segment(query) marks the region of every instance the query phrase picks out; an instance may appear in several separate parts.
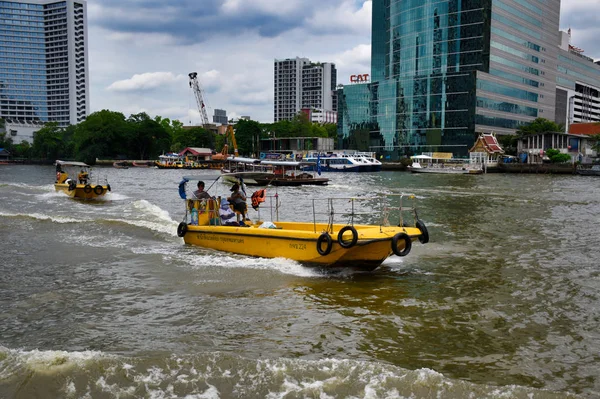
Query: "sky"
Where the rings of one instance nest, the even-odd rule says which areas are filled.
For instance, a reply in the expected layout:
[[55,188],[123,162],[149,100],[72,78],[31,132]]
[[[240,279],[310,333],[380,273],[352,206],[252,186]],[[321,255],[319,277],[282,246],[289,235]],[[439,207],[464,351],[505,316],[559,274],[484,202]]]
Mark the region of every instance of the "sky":
[[[187,125],[199,125],[201,121],[194,95],[189,86],[188,73],[197,71],[210,121],[215,109],[226,109],[229,119],[248,115],[254,120],[266,123],[273,122],[273,59],[305,57],[315,62],[334,62],[338,72],[337,83],[347,84],[352,74],[370,73],[371,1],[353,0],[87,0],[91,112],[107,109],[128,115],[145,112],[149,115],[178,120]],[[572,29],[572,44],[585,50],[584,55],[600,60],[600,23],[600,0],[562,0],[560,30]]]

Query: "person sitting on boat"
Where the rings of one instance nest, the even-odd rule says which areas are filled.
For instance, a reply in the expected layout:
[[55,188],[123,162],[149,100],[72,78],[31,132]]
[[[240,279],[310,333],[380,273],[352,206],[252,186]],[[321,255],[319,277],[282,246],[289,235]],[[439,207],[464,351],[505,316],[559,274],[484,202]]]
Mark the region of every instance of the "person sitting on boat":
[[210,199],[211,197],[208,192],[204,191],[205,183],[202,181],[198,181],[197,186],[197,190],[193,192],[194,197],[197,199]]
[[78,175],[78,179],[80,184],[87,184],[88,180],[88,174],[83,168]]
[[56,183],[62,184],[60,183],[65,183],[68,178],[68,174],[63,171],[60,165],[57,165],[56,171],[57,169],[56,179]]
[[245,194],[241,191],[238,183],[234,183],[230,190],[232,192],[231,196],[226,199],[232,205],[234,210],[238,212],[242,215],[242,221],[246,221],[246,213],[247,209],[246,198]]

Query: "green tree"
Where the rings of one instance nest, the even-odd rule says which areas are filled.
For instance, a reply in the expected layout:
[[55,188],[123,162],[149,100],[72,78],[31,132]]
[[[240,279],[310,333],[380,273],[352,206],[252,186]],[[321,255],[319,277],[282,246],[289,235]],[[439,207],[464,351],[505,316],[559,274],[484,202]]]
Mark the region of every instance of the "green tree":
[[32,148],[29,142],[25,140],[18,144],[14,146],[13,151],[11,151],[11,155],[16,158],[30,158],[30,155]]
[[512,155],[516,157],[517,153],[518,135],[498,135],[497,137],[498,141],[503,149],[507,155]]
[[122,155],[127,154],[127,149],[128,143],[135,134],[130,132],[128,124],[123,114],[119,112],[115,112],[107,110],[103,110],[91,114],[82,122],[77,125],[74,134],[74,141],[76,154],[78,159],[90,164],[95,164],[96,158],[113,158],[117,155]]
[[559,150],[555,149],[547,149],[545,152],[546,156],[550,159],[551,163],[562,163],[571,162],[572,160],[571,156],[569,154],[561,153]]
[[172,138],[164,126],[167,125],[170,131],[170,123],[161,124],[155,120],[151,119],[145,112],[131,115],[127,120],[128,128],[127,127],[128,145],[128,158],[141,159],[143,160],[151,158],[155,158],[162,152],[169,149],[171,144]]
[[48,122],[40,129],[34,133],[34,138],[32,148],[32,153],[34,157],[45,159],[57,159],[64,158],[65,155],[70,155],[65,153],[65,149],[63,137],[63,129],[59,127],[56,122]]
[[337,139],[338,135],[337,129],[337,125],[332,123],[327,123],[323,125],[327,132],[327,136],[326,137]]
[[238,148],[240,154],[252,155],[256,156],[259,151],[260,153],[260,140],[262,132],[261,126],[257,121],[249,120],[239,120],[235,127],[235,136]]
[[173,141],[174,143],[171,147],[172,151],[178,152],[188,147],[214,148],[215,142],[215,138],[214,134],[200,126],[196,126],[188,129],[180,129],[174,133]]
[[544,118],[537,118],[528,124],[521,127],[517,132],[520,137],[532,134],[550,132],[560,132],[564,131],[564,126],[557,124],[554,122]]

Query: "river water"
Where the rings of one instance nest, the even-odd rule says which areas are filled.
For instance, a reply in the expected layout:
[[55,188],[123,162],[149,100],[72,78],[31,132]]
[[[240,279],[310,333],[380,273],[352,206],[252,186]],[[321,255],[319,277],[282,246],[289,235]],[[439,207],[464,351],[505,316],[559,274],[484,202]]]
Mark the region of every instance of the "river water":
[[[597,252],[600,245],[600,180],[593,177],[514,174],[460,175],[427,175],[392,172],[365,174],[323,174],[332,180],[326,187],[279,188],[282,219],[309,220],[299,206],[312,198],[411,192],[418,196],[419,215],[430,231],[430,244],[415,243],[407,258],[392,257],[373,272],[326,273],[285,259],[257,259],[186,246],[175,233],[185,211],[176,186],[186,172],[139,168],[97,168],[93,172],[108,179],[113,191],[99,202],[76,201],[53,191],[54,166],[0,165],[0,398],[343,398],[600,398],[600,270]],[[228,185],[217,182],[208,192],[227,195]]]

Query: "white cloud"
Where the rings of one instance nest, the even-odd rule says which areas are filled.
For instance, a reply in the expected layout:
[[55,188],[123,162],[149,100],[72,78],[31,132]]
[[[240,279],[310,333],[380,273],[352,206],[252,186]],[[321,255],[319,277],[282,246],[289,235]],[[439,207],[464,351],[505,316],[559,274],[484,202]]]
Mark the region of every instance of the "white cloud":
[[187,76],[180,75],[176,75],[171,72],[150,72],[146,73],[138,74],[133,75],[130,79],[120,80],[113,83],[106,89],[110,91],[131,91],[153,89],[157,88],[161,86],[170,84],[187,79]]

